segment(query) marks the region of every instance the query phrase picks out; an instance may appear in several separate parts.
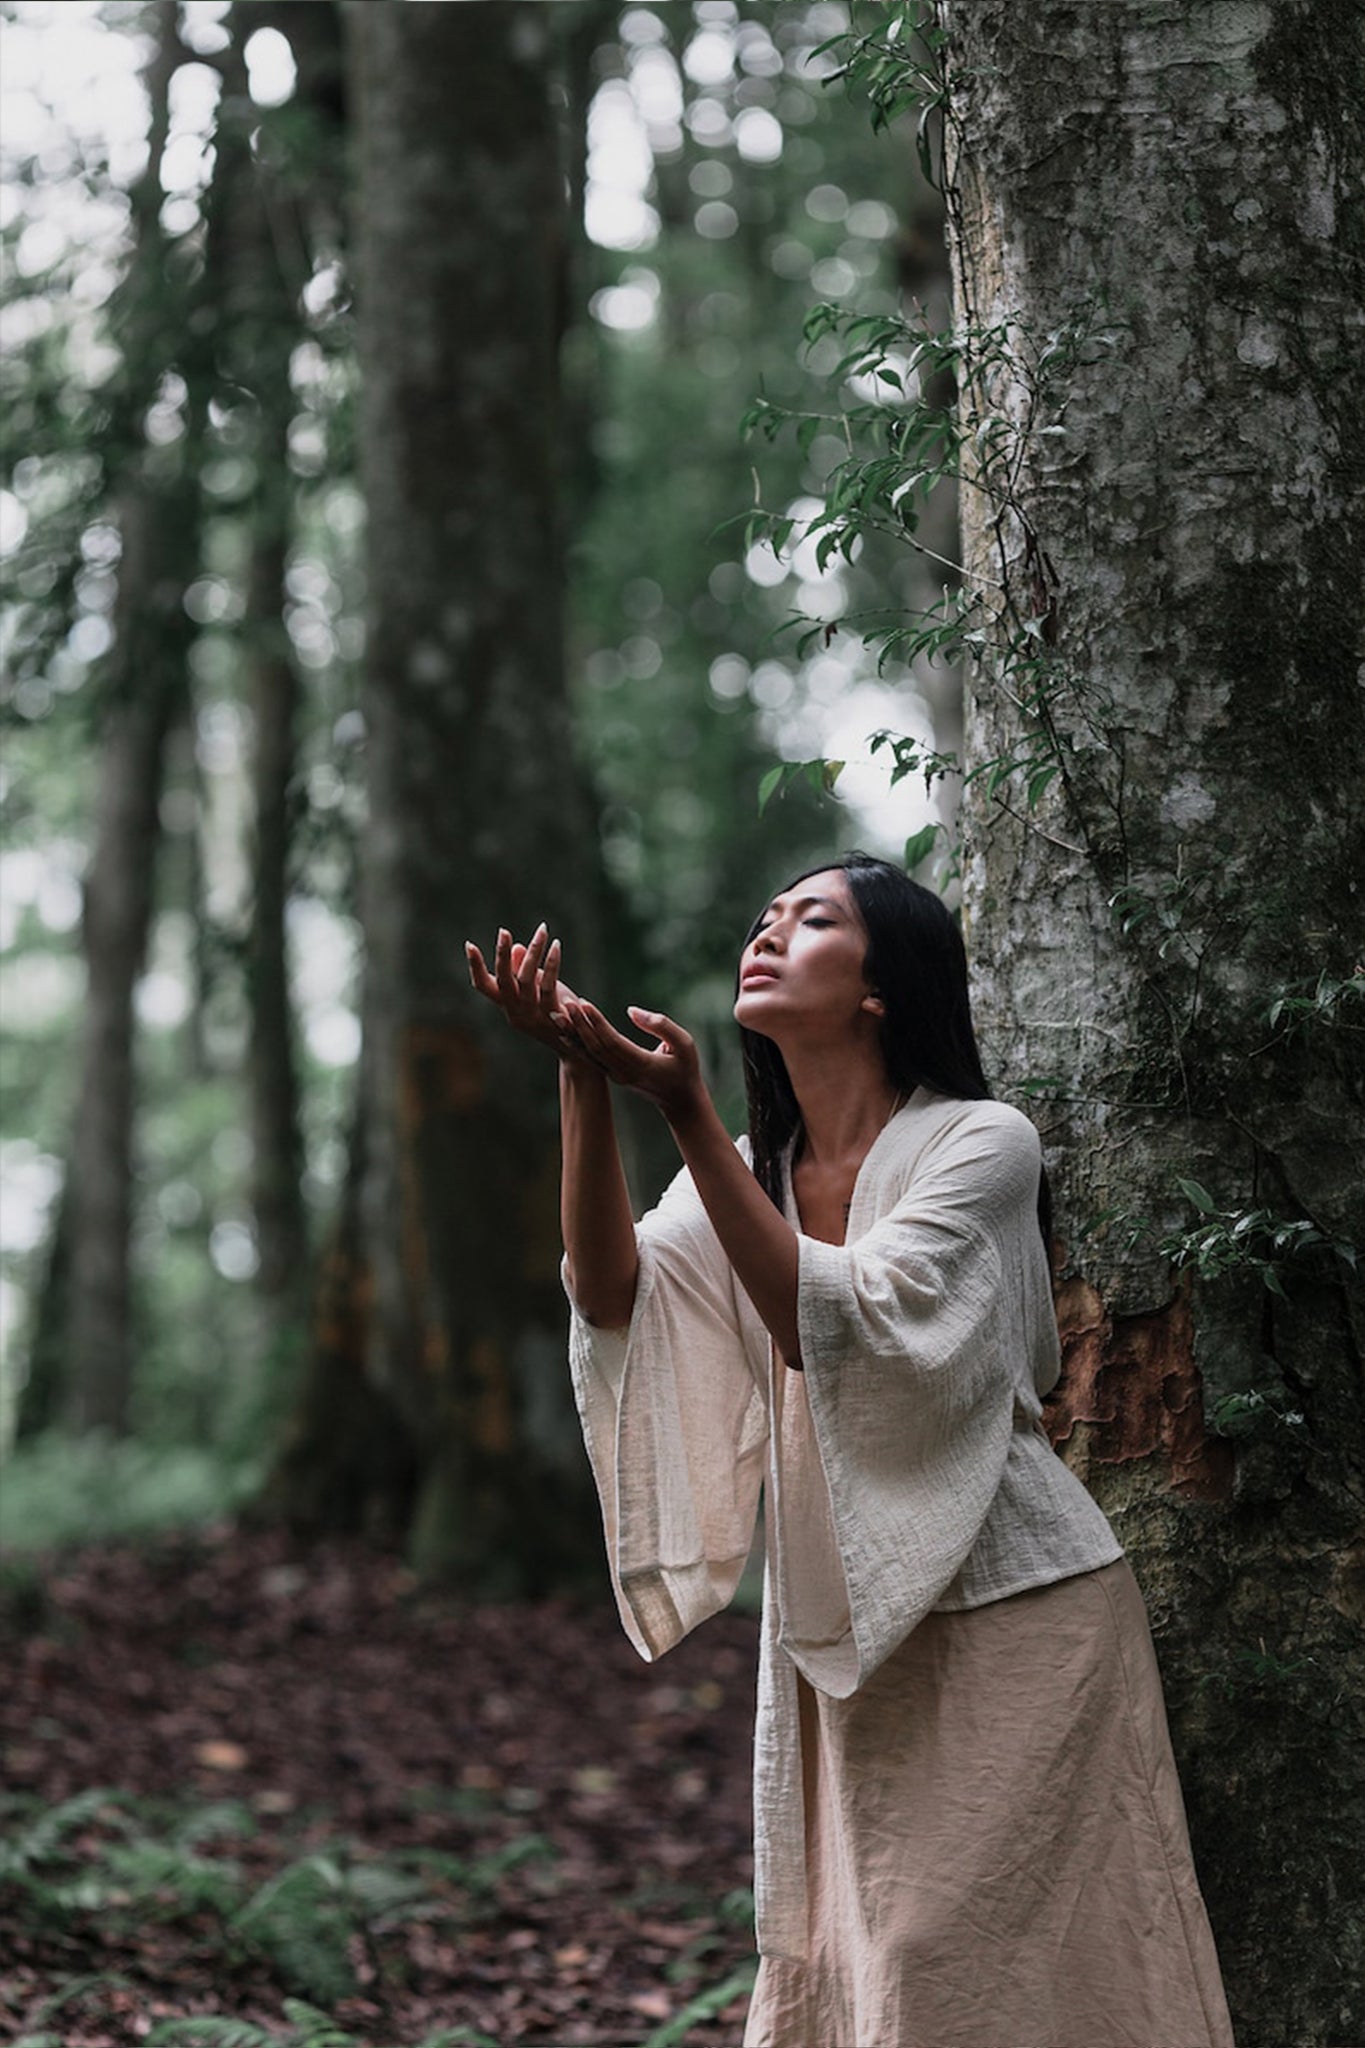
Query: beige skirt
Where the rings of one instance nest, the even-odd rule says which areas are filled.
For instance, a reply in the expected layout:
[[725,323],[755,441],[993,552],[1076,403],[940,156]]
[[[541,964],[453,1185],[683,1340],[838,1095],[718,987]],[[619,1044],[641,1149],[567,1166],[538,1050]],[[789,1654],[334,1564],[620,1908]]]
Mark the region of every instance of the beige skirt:
[[1210,1930],[1195,1876],[1142,1594],[1123,1561],[966,1612],[933,1612],[854,1697],[837,1702],[800,1683],[810,1938],[808,1961],[762,1960],[744,2040],[747,2048],[1232,2048],[1232,2033]]

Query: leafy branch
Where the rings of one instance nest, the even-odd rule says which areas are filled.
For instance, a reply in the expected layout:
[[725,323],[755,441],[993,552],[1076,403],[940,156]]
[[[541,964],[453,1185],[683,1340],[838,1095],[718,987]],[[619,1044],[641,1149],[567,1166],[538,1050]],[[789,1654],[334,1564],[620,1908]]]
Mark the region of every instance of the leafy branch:
[[1177,1270],[1193,1269],[1202,1280],[1212,1280],[1234,1271],[1256,1272],[1269,1292],[1287,1300],[1283,1270],[1325,1256],[1356,1270],[1358,1257],[1355,1245],[1326,1233],[1308,1218],[1281,1218],[1268,1208],[1220,1209],[1208,1191],[1197,1181],[1181,1177],[1176,1184],[1198,1214],[1198,1222],[1163,1236],[1157,1248]]
[[1350,1029],[1362,1029],[1344,1014],[1352,1006],[1365,1000],[1365,966],[1356,965],[1346,977],[1338,977],[1323,971],[1317,977],[1296,983],[1280,992],[1266,1011],[1267,1022],[1273,1027],[1280,1026],[1279,1036],[1287,1039],[1308,1023],[1338,1025]]

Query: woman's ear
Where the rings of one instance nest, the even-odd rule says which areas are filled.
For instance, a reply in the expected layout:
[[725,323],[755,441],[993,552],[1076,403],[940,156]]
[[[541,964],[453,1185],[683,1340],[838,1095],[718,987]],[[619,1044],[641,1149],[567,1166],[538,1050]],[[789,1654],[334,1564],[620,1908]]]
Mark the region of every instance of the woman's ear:
[[873,992],[862,998],[860,1007],[875,1016],[884,1017],[886,1013],[884,1001],[880,996]]

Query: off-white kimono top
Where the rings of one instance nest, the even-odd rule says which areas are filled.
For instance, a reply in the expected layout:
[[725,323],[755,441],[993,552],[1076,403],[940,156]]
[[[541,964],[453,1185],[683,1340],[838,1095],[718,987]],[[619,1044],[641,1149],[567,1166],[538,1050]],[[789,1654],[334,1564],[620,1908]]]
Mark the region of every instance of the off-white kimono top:
[[752,1546],[760,1490],[766,1487],[766,1564],[755,1756],[756,1902],[761,1953],[800,1959],[805,1949],[804,1839],[796,1671],[831,1697],[848,1698],[932,1608],[966,1609],[1113,1562],[1122,1550],[1099,1507],[1050,1447],[1040,1425],[1041,1401],[1060,1371],[1057,1331],[1036,1212],[1040,1149],[1034,1126],[1006,1104],[941,1097],[919,1088],[873,1143],[857,1179],[842,1247],[800,1235],[798,1316],[803,1373],[787,1369],[743,1291],[685,1170],[637,1228],[640,1272],[628,1330],[593,1329],[573,1310],[570,1353],[576,1396],[602,1506],[609,1561],[624,1627],[643,1658],[654,1660],[731,1599]]

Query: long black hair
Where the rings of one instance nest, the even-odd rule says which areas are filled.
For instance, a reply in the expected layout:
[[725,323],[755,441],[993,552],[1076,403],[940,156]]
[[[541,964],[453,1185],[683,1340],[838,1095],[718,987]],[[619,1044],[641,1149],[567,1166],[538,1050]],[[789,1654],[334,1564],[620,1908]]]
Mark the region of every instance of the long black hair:
[[[939,896],[890,863],[855,850],[801,871],[774,894],[785,894],[810,875],[835,870],[843,873],[868,936],[863,972],[884,1006],[879,1039],[887,1076],[897,1092],[908,1096],[918,1086],[961,1100],[990,1098],[972,1022],[965,949],[958,924]],[[773,1203],[783,1206],[783,1155],[801,1128],[800,1112],[782,1055],[770,1038],[740,1027],[753,1171]],[[1045,1245],[1050,1247],[1051,1215],[1046,1174],[1040,1180],[1039,1219]],[[764,920],[766,905],[745,936],[746,949]]]

